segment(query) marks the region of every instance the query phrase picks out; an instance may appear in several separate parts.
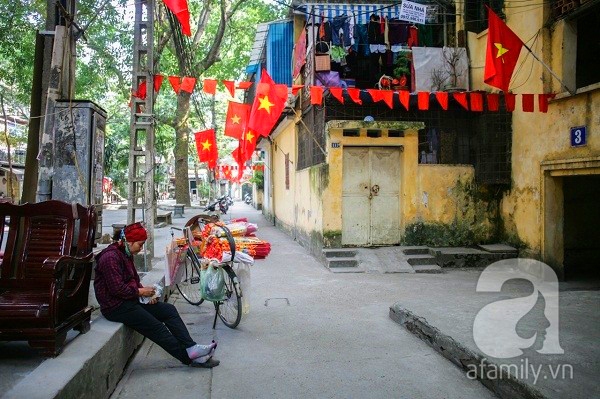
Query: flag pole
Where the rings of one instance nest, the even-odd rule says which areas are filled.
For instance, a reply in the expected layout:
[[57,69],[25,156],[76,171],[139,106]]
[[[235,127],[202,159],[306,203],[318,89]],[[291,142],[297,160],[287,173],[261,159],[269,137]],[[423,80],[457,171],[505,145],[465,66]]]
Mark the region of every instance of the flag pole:
[[572,95],[575,95],[576,93],[575,91],[570,89],[558,76],[555,72],[551,70],[549,66],[540,59],[531,49],[527,44],[523,43],[524,46],[534,58],[542,64],[550,73],[561,85],[563,87]]

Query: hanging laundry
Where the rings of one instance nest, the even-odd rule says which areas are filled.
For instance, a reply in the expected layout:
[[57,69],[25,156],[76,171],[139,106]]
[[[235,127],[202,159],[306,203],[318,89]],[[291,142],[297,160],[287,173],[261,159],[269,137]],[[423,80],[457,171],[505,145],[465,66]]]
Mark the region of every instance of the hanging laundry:
[[369,41],[368,28],[368,24],[361,24],[359,25],[355,25],[355,36],[354,34],[355,42],[353,48],[357,53],[364,56],[368,56],[370,53]]
[[344,14],[334,18],[331,24],[332,30],[332,44],[338,46],[343,46],[350,45],[350,38],[348,17]]
[[418,29],[415,25],[411,25],[408,29],[408,36],[407,43],[408,47],[419,46],[418,35]]
[[383,35],[380,31],[380,19],[378,15],[371,15],[368,27],[368,37],[370,48],[370,53],[384,53],[386,49],[385,47]]

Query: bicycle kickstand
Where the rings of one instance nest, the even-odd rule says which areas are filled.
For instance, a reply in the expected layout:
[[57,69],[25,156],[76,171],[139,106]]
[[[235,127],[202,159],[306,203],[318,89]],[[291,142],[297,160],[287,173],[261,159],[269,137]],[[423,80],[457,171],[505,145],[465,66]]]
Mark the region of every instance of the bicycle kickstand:
[[215,307],[215,314],[213,323],[213,327],[211,328],[215,329],[218,316],[218,304],[216,304]]

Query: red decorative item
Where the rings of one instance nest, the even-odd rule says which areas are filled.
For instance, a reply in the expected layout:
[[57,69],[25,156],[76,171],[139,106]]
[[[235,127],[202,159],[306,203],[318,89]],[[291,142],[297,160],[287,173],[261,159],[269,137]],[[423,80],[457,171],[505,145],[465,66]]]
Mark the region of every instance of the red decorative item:
[[483,111],[483,98],[482,93],[473,92],[471,93],[470,94],[470,99],[471,111]]
[[448,92],[436,92],[435,95],[438,102],[443,110],[448,110]]
[[507,111],[512,112],[513,112],[515,108],[516,98],[516,94],[510,93],[504,93],[506,106]]
[[217,80],[213,79],[205,79],[203,85],[203,91],[208,94],[215,95],[216,91]]
[[532,94],[522,94],[522,106],[523,112],[534,112],[534,95]]
[[[278,121],[287,101],[287,87],[283,85],[276,85],[269,75],[266,70],[263,70],[251,110],[249,119],[248,128],[253,134],[257,134],[261,136],[268,136],[277,121]],[[254,146],[257,144],[254,141]]]
[[493,93],[490,93],[486,94],[488,109],[490,111],[498,111],[499,109],[499,94]]
[[157,92],[160,90],[162,83],[164,78],[163,75],[154,75],[154,84],[153,82],[154,87],[154,91]]
[[523,42],[487,5],[488,11],[488,36],[486,52],[486,57],[484,73],[484,82],[492,86],[507,92],[509,88],[509,84],[521,50],[523,46]]
[[453,93],[453,97],[464,109],[468,111],[469,109],[468,101],[466,92],[461,92],[457,93]]
[[421,110],[428,110],[429,108],[429,92],[419,92],[417,93],[418,105],[418,109]]
[[329,88],[329,89],[332,95],[342,104],[344,104],[344,100],[343,95],[342,88],[334,87]]
[[164,0],[165,5],[176,17],[181,24],[182,32],[183,33],[188,36],[191,36],[190,21],[190,14],[188,8],[187,0]]
[[322,105],[322,100],[323,92],[324,88],[321,86],[310,86],[311,104],[314,105]]

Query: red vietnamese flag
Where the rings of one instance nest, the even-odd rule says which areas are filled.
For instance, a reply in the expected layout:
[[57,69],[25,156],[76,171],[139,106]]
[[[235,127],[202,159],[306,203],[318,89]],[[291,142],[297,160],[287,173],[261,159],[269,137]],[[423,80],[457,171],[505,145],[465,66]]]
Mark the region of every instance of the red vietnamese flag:
[[287,87],[284,85],[276,85],[269,75],[266,70],[263,70],[260,81],[256,88],[256,94],[252,106],[248,123],[248,129],[258,135],[267,137],[279,118],[285,106],[287,99]]
[[507,93],[510,81],[521,50],[524,44],[518,36],[488,7],[488,36],[484,74],[484,82],[491,86],[496,87]]
[[247,126],[250,109],[250,105],[248,104],[240,103],[229,101],[228,111],[227,112],[225,126],[224,130],[224,134],[230,137],[240,139]]
[[251,130],[249,129],[242,135],[242,139],[240,141],[241,155],[244,162],[251,159],[253,151],[255,150],[257,142],[259,135]]
[[215,133],[214,129],[210,129],[195,133],[195,139],[198,156],[201,162],[207,162],[209,169],[213,169],[216,167],[218,156],[218,150],[217,150]]
[[190,21],[190,14],[188,9],[188,5],[186,0],[164,0],[165,5],[176,17],[180,23],[182,29],[182,33],[188,36],[191,36]]

